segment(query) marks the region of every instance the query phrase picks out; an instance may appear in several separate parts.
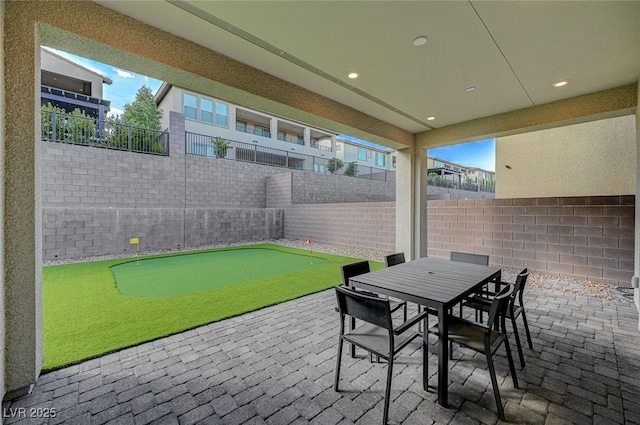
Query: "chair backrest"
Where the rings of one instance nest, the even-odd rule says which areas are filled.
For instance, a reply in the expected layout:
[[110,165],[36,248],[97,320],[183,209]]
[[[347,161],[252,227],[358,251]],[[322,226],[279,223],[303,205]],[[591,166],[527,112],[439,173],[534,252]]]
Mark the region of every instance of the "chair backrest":
[[396,253],[385,256],[384,258],[386,266],[389,267],[399,264],[403,263],[407,260],[405,260],[405,256],[403,252],[399,253]]
[[345,315],[370,323],[389,330],[393,329],[390,305],[389,300],[373,296],[367,295],[344,286],[335,287],[338,305],[338,309],[343,320]]
[[514,303],[516,296],[521,307],[523,304],[523,294],[527,279],[529,275],[528,268],[524,268],[517,276],[516,281],[514,287]]
[[511,300],[511,297],[514,291],[514,285],[504,285],[492,302],[491,308],[489,312],[489,317],[486,325],[491,329],[497,329],[497,324],[500,323],[500,328],[503,332],[505,328],[505,314]]
[[370,267],[368,261],[363,261],[354,263],[342,266],[342,272],[343,284],[346,286],[350,286],[349,281],[350,278],[356,276],[366,273],[370,272]]
[[487,255],[468,253],[463,252],[451,251],[450,256],[450,260],[452,261],[468,263],[489,266],[489,256]]

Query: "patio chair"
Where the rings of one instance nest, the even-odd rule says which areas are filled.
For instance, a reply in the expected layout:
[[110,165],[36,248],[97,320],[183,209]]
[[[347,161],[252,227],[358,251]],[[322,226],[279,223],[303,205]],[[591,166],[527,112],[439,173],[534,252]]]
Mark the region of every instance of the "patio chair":
[[[489,256],[487,255],[470,253],[454,251],[450,251],[450,261],[460,262],[488,266],[489,264]],[[461,318],[463,314],[463,305],[461,302],[459,309],[459,314]],[[476,315],[476,321],[478,318]]]
[[[360,262],[354,263],[342,266],[342,277],[343,285],[350,288],[349,278],[370,272],[370,266],[368,261],[362,261]],[[394,312],[404,307],[403,319],[406,323],[407,317],[407,303],[404,301],[399,301],[394,300],[390,301],[391,311]],[[381,297],[381,295],[367,291],[357,290],[370,296]],[[352,316],[350,323],[350,329],[355,329],[355,320]],[[355,346],[352,344],[351,352],[351,356],[355,358]]]
[[[388,364],[383,415],[383,424],[387,424],[390,399],[390,393],[394,359],[398,353],[420,334],[409,329],[425,318],[428,313],[424,312],[394,328],[391,313],[391,305],[389,300],[366,294],[344,286],[335,287],[340,318],[340,330],[334,387],[334,391],[338,391],[343,344],[345,341],[361,348],[372,354],[387,360]],[[345,332],[345,316],[358,319],[366,323],[358,327]],[[423,341],[423,356],[427,356],[426,345]],[[427,379],[425,374],[422,379]]]
[[[397,253],[386,255],[384,258],[386,267],[391,267],[396,265],[401,264],[406,262],[404,253],[402,252],[401,253]],[[422,323],[418,323],[418,329],[420,333],[422,330]],[[421,306],[417,303],[417,312],[420,313],[421,311]],[[433,314],[438,314],[434,311],[429,311]],[[425,325],[428,326],[428,321]],[[405,319],[406,321],[406,316]]]
[[[506,421],[497,382],[493,356],[500,346],[504,344],[514,387],[519,388],[511,351],[509,346],[505,323],[506,314],[514,289],[514,285],[507,285],[491,300],[491,305],[487,324],[483,324],[457,317],[451,315],[448,327],[448,335],[449,341],[477,352],[484,353],[486,357],[498,413],[500,420]],[[439,334],[437,325],[430,328],[430,333]]]
[[489,256],[487,255],[469,253],[463,252],[451,251],[450,256],[450,261],[454,261],[468,263],[489,266]]
[[393,253],[395,254],[386,255],[384,258],[386,267],[390,267],[399,264],[406,262],[404,253]]
[[[522,316],[523,323],[529,348],[533,350],[533,347],[523,302],[523,294],[527,279],[529,275],[529,271],[526,267],[517,275],[516,282],[512,284],[505,282],[501,282],[501,285],[508,285],[513,286],[513,291],[510,302],[506,311],[506,316],[511,322],[520,360],[521,367],[524,368],[525,362],[518,329],[516,325],[516,318]],[[482,312],[489,312],[492,304],[492,299],[495,294],[490,292],[473,295],[461,304],[467,307],[473,308],[481,314],[480,318],[482,319]]]

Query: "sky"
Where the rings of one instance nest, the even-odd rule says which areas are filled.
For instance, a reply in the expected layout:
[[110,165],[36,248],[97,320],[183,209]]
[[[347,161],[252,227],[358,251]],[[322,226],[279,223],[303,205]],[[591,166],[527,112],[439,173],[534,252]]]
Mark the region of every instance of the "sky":
[[[62,51],[47,47],[45,48],[76,63],[111,79],[113,84],[103,84],[103,97],[111,101],[110,114],[123,114],[125,104],[133,102],[138,89],[144,85],[148,86],[155,93],[163,81],[88,59]],[[428,156],[434,157],[462,165],[481,168],[488,171],[495,171],[495,139],[490,139],[473,142],[428,150]],[[383,150],[388,150],[389,148],[347,135],[341,134],[340,138],[364,145]]]
[[478,141],[433,149],[428,149],[428,156],[437,158],[463,165],[471,167],[477,167],[489,171],[495,171],[495,139],[487,139]]

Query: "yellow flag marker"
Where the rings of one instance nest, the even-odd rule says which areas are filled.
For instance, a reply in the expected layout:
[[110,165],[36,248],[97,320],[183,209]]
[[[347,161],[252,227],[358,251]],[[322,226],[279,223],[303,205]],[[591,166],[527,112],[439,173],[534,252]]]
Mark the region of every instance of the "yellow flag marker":
[[136,264],[139,264],[139,253],[140,241],[138,237],[132,237],[134,238],[130,238],[129,241],[130,245],[135,245],[137,246],[136,255]]

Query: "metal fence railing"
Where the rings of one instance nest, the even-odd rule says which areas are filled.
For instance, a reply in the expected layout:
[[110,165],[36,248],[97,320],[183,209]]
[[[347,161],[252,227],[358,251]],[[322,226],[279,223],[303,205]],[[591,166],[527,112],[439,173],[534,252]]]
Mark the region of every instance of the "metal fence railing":
[[119,123],[109,120],[102,120],[75,114],[66,114],[55,111],[41,110],[42,121],[41,125],[43,141],[90,146],[148,154],[169,156],[169,133]]
[[[236,141],[222,138],[193,133],[185,132],[185,150],[187,154],[234,160],[238,161],[251,162],[264,165],[311,171],[330,174],[329,160],[331,159],[260,146],[256,144]],[[395,172],[377,168],[355,164],[349,168],[349,164],[345,164],[342,168],[334,172],[334,174],[374,180],[395,182]]]
[[495,184],[481,184],[466,182],[461,183],[456,180],[447,179],[442,177],[438,175],[428,175],[427,178],[427,185],[432,186],[468,191],[479,192],[495,193]]

